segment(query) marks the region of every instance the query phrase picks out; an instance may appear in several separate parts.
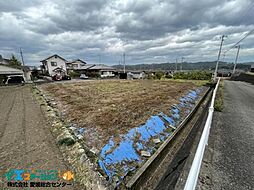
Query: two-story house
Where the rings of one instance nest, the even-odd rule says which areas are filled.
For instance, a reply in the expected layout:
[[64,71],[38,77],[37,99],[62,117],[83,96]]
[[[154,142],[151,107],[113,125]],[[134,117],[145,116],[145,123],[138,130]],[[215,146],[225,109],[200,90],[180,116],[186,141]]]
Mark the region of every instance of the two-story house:
[[43,73],[52,76],[57,73],[62,73],[66,74],[67,70],[66,66],[67,60],[66,60],[60,56],[56,54],[54,55],[53,55],[41,61],[43,65]]
[[75,59],[77,60],[71,61],[66,63],[67,69],[69,71],[71,71],[79,69],[83,66],[86,65],[86,61],[85,63],[84,61],[80,59]]

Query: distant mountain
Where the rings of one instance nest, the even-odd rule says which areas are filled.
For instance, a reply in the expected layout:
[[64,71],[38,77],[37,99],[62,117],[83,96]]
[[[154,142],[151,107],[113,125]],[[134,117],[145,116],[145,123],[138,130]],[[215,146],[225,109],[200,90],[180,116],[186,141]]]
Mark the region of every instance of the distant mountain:
[[[174,63],[162,63],[156,64],[152,63],[154,64],[146,64],[130,65],[126,65],[126,70],[140,70],[144,71],[155,70],[164,70],[162,71],[175,70],[176,68],[176,64]],[[177,70],[214,70],[216,65],[216,62],[214,61],[212,62],[193,62],[187,63],[189,62],[178,63],[177,66]],[[245,70],[249,70],[252,63],[254,62],[250,62],[246,63],[243,63],[237,64],[237,69]],[[233,69],[234,64],[232,63],[220,62],[219,65],[219,69]],[[113,67],[117,68],[118,69],[123,69],[123,65],[114,65]]]

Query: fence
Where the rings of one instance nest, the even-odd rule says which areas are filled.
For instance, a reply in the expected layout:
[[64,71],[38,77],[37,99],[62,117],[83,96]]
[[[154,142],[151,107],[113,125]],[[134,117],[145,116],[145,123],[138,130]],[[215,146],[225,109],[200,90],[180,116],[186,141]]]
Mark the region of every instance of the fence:
[[220,81],[220,77],[213,92],[213,94],[211,102],[209,109],[208,115],[203,132],[194,158],[185,186],[184,190],[194,190],[196,186],[196,185],[200,170],[205,149],[205,148],[208,143],[208,139],[212,122],[213,115],[214,109],[214,104],[216,95]]

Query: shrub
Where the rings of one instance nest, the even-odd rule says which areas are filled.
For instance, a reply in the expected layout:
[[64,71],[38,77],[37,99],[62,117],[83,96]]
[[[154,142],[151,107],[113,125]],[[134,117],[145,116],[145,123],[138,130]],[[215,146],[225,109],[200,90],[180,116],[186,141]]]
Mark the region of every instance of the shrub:
[[214,107],[215,111],[222,112],[224,107],[223,96],[224,98],[223,94],[223,90],[224,86],[223,87],[223,82],[221,82],[218,89],[216,96]]
[[155,79],[159,79],[160,80],[164,75],[164,73],[162,72],[156,72],[155,75]]
[[178,72],[173,75],[174,80],[175,79],[179,79],[194,80],[210,80],[212,76],[212,73],[211,73],[204,71],[194,71],[190,72]]
[[86,75],[91,78],[99,78],[100,76],[101,75],[97,72],[88,72]]
[[80,73],[73,71],[72,70],[69,74],[71,78],[78,78],[80,75]]

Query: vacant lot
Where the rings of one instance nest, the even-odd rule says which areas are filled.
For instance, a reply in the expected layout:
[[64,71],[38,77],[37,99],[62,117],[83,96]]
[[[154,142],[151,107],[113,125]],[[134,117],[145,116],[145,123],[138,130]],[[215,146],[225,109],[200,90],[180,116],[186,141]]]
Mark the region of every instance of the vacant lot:
[[138,126],[145,122],[150,116],[157,114],[161,112],[168,113],[171,105],[178,102],[179,97],[186,93],[189,90],[193,89],[197,86],[194,83],[166,81],[151,81],[149,80],[139,81],[103,80],[105,81],[87,81],[76,83],[57,83],[44,85],[40,88],[57,101],[58,108],[62,110],[67,120],[79,126],[85,128],[84,139],[90,148],[95,147],[100,150],[102,146],[106,144],[111,136],[117,137],[125,133],[130,129]]

